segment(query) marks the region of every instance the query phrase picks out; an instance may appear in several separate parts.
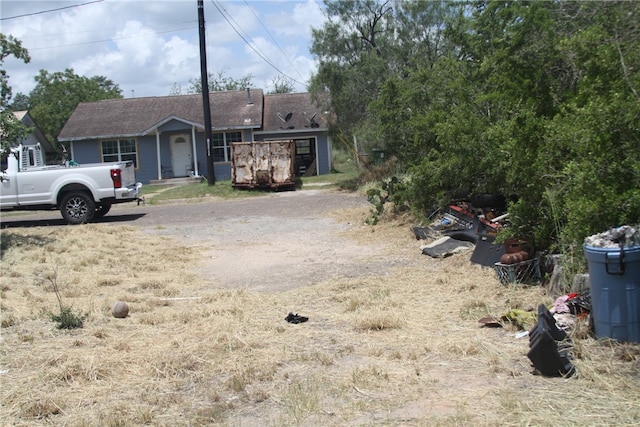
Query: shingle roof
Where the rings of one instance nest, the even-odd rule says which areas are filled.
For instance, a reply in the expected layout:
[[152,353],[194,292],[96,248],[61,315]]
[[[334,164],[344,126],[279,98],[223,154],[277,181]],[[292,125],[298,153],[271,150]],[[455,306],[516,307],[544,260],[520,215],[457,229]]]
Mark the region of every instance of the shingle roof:
[[264,112],[263,127],[262,131],[269,132],[275,132],[285,130],[299,130],[326,129],[327,125],[325,121],[325,116],[321,109],[313,104],[309,93],[288,93],[284,94],[273,94],[265,95],[264,100]]
[[[204,117],[201,94],[175,96],[115,99],[94,102],[80,103],[67,122],[57,138],[61,141],[67,141],[118,136],[135,136],[147,134],[157,126],[173,118],[204,128]],[[262,128],[263,90],[253,88],[250,92],[244,91],[210,92],[210,105],[213,129],[254,128]]]

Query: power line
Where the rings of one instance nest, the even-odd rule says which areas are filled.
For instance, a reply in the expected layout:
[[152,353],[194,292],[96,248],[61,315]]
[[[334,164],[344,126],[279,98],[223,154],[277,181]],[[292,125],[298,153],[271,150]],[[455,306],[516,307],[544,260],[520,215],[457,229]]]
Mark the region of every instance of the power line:
[[[78,30],[59,32],[53,32],[40,35],[32,33],[26,34],[20,39],[24,44],[28,41],[44,39],[50,39],[56,36],[63,36],[94,33],[115,32],[120,31],[121,27],[103,27],[89,30]],[[173,30],[154,30],[154,34],[159,34],[174,31],[183,31],[191,28],[195,29],[198,21],[192,20],[186,20],[188,21],[172,22],[171,25],[180,25],[184,24],[194,26],[187,28],[180,28]],[[141,24],[147,26],[147,22],[141,22]],[[166,25],[162,25],[158,27],[163,27]]]
[[116,37],[108,39],[99,40],[67,44],[52,46],[34,48],[30,48],[27,50],[32,51],[64,47],[84,45],[99,43],[109,42],[113,41],[133,38],[154,36],[159,34],[186,31],[193,30],[193,27],[188,27],[186,28],[174,29],[162,31],[153,32],[141,34],[137,34],[128,36]]
[[243,1],[249,8],[268,35],[281,52],[285,58],[296,72],[300,78],[305,79],[300,73],[291,60],[284,51],[277,41],[272,35],[260,18],[256,12],[249,4],[246,0]]
[[229,19],[233,20],[239,28],[239,26],[227,11],[215,0],[211,0],[212,3],[220,13],[225,20],[231,27],[234,31],[246,44],[250,48],[262,59],[269,65],[279,73],[284,76],[290,79],[294,82],[304,86],[306,84],[301,82],[290,76],[281,70],[275,65],[267,58],[266,58],[264,53],[260,52],[253,44],[247,40],[248,35],[245,37],[234,25]]
[[101,2],[105,0],[95,0],[80,4],[62,7],[54,9],[47,10],[36,12],[19,15],[14,16],[10,17],[0,18],[2,21],[37,15],[67,9],[73,8]]

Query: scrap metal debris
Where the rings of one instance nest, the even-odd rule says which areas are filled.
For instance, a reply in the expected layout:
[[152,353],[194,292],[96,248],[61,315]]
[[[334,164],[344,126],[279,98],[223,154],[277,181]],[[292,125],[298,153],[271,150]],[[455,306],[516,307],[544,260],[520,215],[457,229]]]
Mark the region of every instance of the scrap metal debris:
[[[493,266],[506,251],[504,244],[495,244],[494,241],[498,231],[507,224],[508,213],[504,212],[504,198],[485,195],[471,196],[471,201],[458,201],[449,205],[435,222],[426,227],[414,227],[412,230],[416,238],[420,240],[436,240],[435,242],[420,246],[423,254],[438,258],[445,257],[464,249],[473,248],[471,262],[485,266]],[[497,205],[491,206],[493,201]]]
[[443,258],[465,250],[469,250],[474,248],[474,244],[470,242],[457,240],[447,236],[445,236],[427,245],[421,246],[422,253],[430,256],[434,258]]
[[604,248],[608,248],[631,247],[640,245],[640,233],[637,228],[627,225],[623,225],[623,226],[612,228],[607,231],[587,237],[584,242],[586,246]]

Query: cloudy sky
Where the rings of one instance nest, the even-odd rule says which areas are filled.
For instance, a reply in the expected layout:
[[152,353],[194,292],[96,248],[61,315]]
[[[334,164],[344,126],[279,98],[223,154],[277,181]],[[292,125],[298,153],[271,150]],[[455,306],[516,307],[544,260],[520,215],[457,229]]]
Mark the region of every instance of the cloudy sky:
[[[34,78],[42,68],[51,73],[72,68],[77,75],[106,77],[119,85],[124,97],[159,96],[169,95],[175,84],[185,91],[190,85],[189,80],[200,80],[199,34],[197,0],[84,0],[62,1],[2,0],[0,5],[1,33],[20,39],[32,58],[29,65],[8,56],[4,64],[14,96],[20,92],[27,94],[35,87]],[[208,72],[217,75],[221,72],[226,76],[238,79],[250,74],[255,87],[272,90],[274,78],[283,74],[294,81],[295,91],[305,91],[310,77],[315,71],[316,65],[309,51],[311,43],[311,27],[322,27],[324,20],[322,0],[204,0]]]

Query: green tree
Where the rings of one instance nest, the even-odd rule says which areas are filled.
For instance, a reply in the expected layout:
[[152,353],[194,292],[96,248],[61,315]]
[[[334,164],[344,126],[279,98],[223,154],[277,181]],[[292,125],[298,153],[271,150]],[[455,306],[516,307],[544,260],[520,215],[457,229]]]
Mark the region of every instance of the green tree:
[[[208,78],[209,92],[244,90],[249,88],[253,88],[254,86],[252,81],[253,77],[251,74],[246,75],[238,79],[226,76],[222,70],[215,75],[211,73],[208,74]],[[187,91],[187,93],[202,93],[202,88],[201,79],[194,79],[189,80],[190,86]]]
[[544,197],[548,162],[539,157],[548,123],[560,110],[562,100],[571,95],[572,85],[563,77],[568,65],[559,48],[564,29],[558,24],[558,4],[551,2],[489,2],[477,6],[470,27],[472,31],[466,36],[463,48],[474,67],[471,79],[480,88],[474,103],[479,106],[478,115],[483,124],[483,130],[478,136],[483,154],[482,164],[483,176],[472,189],[475,193],[484,191],[518,195],[519,200],[511,209],[514,232],[541,247],[548,247],[554,238],[549,232],[548,204]]
[[6,36],[0,32],[0,150],[5,151],[9,145],[21,140],[27,135],[28,130],[13,114],[11,109],[7,108],[12,96],[12,90],[9,84],[9,76],[3,66],[4,60],[11,55],[25,63],[30,63],[30,57],[27,50],[22,47],[21,42],[10,35]]
[[[323,107],[334,112],[335,122],[332,126],[348,136],[344,139],[351,141],[350,135],[356,135],[363,146],[384,148],[391,154],[407,154],[406,159],[412,155],[403,149],[415,143],[403,128],[403,120],[410,120],[417,106],[408,102],[412,97],[404,82],[424,69],[431,69],[441,57],[451,54],[454,46],[448,43],[445,32],[447,21],[457,14],[460,4],[442,1],[423,2],[362,0],[358,1],[327,1],[326,13],[328,20],[324,27],[313,31],[313,43],[311,51],[319,61],[318,73],[312,78],[310,89],[314,95],[324,94],[329,103]],[[388,101],[380,100],[386,90],[388,95],[407,90],[404,102],[394,101],[396,109],[385,111],[384,103]],[[370,107],[379,101],[377,112],[386,117],[383,124]],[[386,84],[392,85],[385,89]]]
[[267,93],[274,94],[290,93],[294,92],[294,84],[293,80],[287,77],[280,75],[272,79],[272,83],[273,89]]
[[19,92],[13,97],[12,101],[8,107],[13,111],[21,111],[29,109],[29,96],[23,93]]
[[313,52],[321,64],[311,86],[314,94],[327,92],[339,127],[387,149],[412,176],[404,196],[421,213],[430,213],[461,193],[491,192],[517,196],[509,207],[512,226],[504,232],[528,239],[539,248],[558,248],[579,244],[585,236],[615,225],[640,223],[640,139],[637,134],[640,111],[640,3],[623,1],[601,2],[532,2],[528,1],[434,2],[327,2],[328,24],[314,32]]
[[396,34],[389,47],[393,56],[397,74],[402,77],[408,77],[418,70],[425,68],[432,68],[441,58],[455,53],[455,46],[447,36],[447,29],[450,22],[467,7],[463,3],[459,4],[448,1],[437,1],[406,1],[398,2],[395,8],[394,20]]
[[35,77],[36,85],[29,95],[29,109],[31,114],[50,141],[57,141],[57,136],[73,112],[80,102],[92,102],[107,99],[122,98],[122,92],[117,84],[103,76],[88,77],[76,75],[72,69],[67,69],[63,72],[50,73],[45,70],[40,70],[39,74]]
[[311,79],[310,89],[314,95],[329,94],[328,100],[330,104],[322,107],[332,110],[335,114],[337,127],[350,135],[364,120],[368,103],[375,99],[381,84],[389,73],[389,65],[385,40],[393,36],[393,10],[391,1],[379,2],[372,0],[347,1],[343,0],[333,1],[325,0],[325,13],[328,19],[323,28],[313,30],[313,39],[311,51],[319,62],[318,72]]
[[[636,3],[622,2],[590,3],[540,3],[532,4],[518,14],[517,27],[531,30],[524,32],[526,43],[515,36],[504,47],[503,59],[493,67],[494,74],[485,78],[499,89],[492,93],[485,89],[495,99],[512,99],[512,111],[506,110],[491,127],[501,153],[508,156],[503,189],[508,188],[521,197],[510,209],[513,226],[511,232],[531,238],[539,247],[566,248],[578,246],[586,236],[620,224],[640,222],[640,181],[637,119],[640,114],[639,98],[636,94],[639,39],[637,21],[632,17],[640,11]],[[497,81],[502,72],[505,81],[509,70],[515,70],[513,81],[501,86]]]
[[[639,25],[634,18],[640,11],[637,3],[621,2],[594,3],[536,2],[483,2],[475,4],[475,12],[461,15],[458,21],[452,21],[447,33],[458,46],[457,57],[441,57],[430,71],[424,67],[403,81],[385,85],[378,100],[370,105],[370,112],[379,123],[378,128],[414,173],[409,196],[421,211],[431,212],[458,191],[515,193],[519,200],[510,206],[512,226],[507,232],[529,239],[540,248],[559,248],[579,244],[585,236],[615,225],[640,222],[640,149],[637,126],[640,109],[639,87],[640,47]],[[402,137],[393,139],[394,128]]]
[[27,50],[22,47],[21,41],[10,35],[6,36],[0,32],[0,101],[2,101],[2,107],[6,107],[12,96],[12,90],[8,82],[9,76],[3,66],[5,59],[10,56],[13,56],[17,59],[22,60],[25,64],[30,62],[30,57]]
[[548,187],[556,197],[562,227],[559,234],[563,242],[580,242],[585,237],[616,225],[640,223],[640,138],[638,132],[638,121],[640,117],[640,25],[636,18],[640,12],[640,5],[635,2],[610,2],[594,4],[586,2],[570,14],[587,24],[563,40],[562,48],[567,58],[571,58],[577,77],[575,95],[564,103],[563,108],[550,125],[546,140],[545,150],[541,152],[541,156],[552,169],[548,173],[555,178]]

